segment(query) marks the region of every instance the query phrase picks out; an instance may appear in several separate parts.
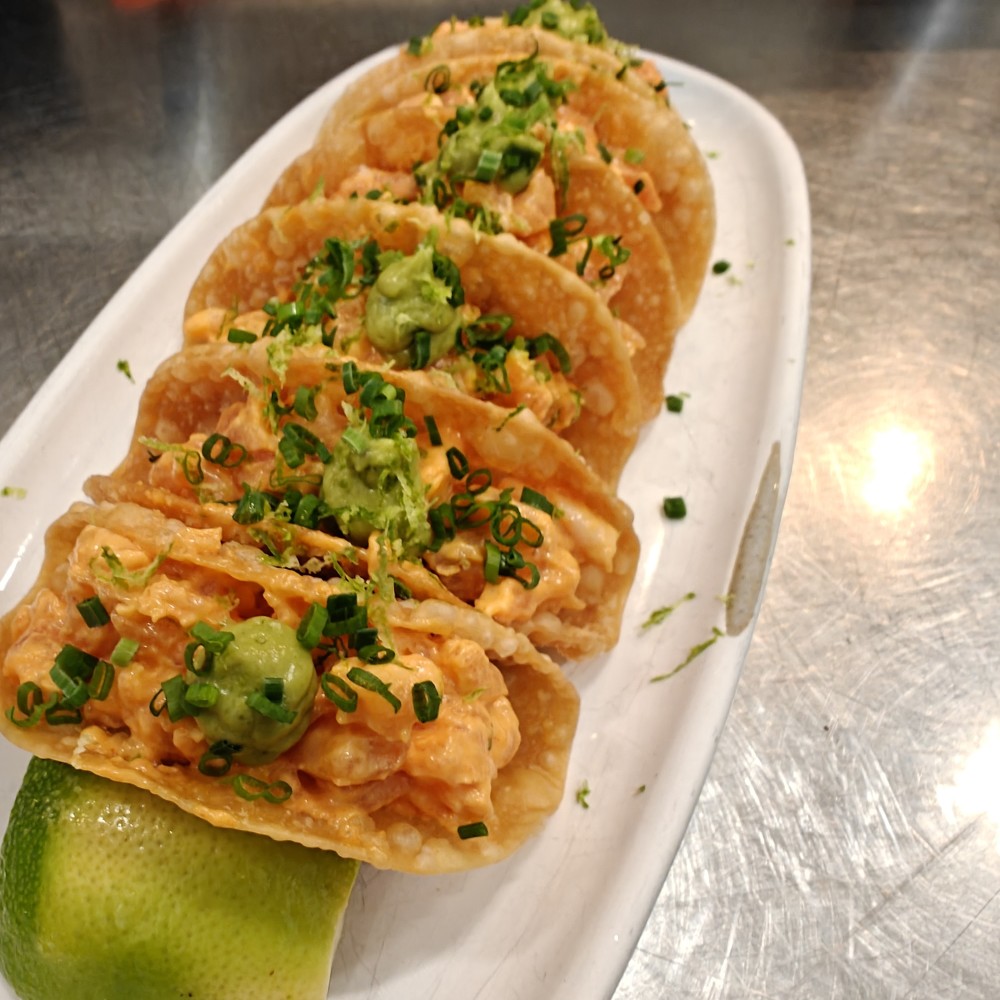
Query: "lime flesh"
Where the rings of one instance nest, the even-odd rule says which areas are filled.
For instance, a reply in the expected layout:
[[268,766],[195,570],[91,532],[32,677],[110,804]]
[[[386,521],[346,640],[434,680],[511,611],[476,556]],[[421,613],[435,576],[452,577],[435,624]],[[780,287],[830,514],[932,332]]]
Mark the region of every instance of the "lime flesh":
[[310,1000],[327,996],[331,960],[358,865],[334,854],[239,831],[218,829],[147,792],[38,758],[32,760],[14,804],[0,855],[0,968],[22,1000],[275,1000]]

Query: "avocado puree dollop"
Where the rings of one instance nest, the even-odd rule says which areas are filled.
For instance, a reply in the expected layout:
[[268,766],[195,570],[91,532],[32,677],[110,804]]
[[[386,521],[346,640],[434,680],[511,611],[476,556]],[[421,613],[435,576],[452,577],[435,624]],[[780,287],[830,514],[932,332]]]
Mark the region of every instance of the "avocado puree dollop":
[[606,29],[600,19],[594,6],[590,3],[569,2],[569,0],[546,0],[542,3],[532,5],[532,9],[520,23],[526,26],[541,26],[573,41],[594,44],[604,42],[608,37]]
[[322,501],[336,519],[341,531],[355,544],[364,545],[373,531],[383,531],[403,557],[417,556],[429,546],[431,538],[426,497],[419,467],[420,454],[414,439],[401,434],[385,437],[372,437],[367,423],[354,421],[333,449],[330,461],[325,466],[321,489]]
[[365,324],[369,340],[382,354],[402,367],[414,366],[414,341],[419,330],[429,333],[429,356],[424,363],[436,361],[454,347],[461,320],[459,312],[451,303],[452,288],[433,272],[433,246],[419,247],[415,253],[395,259],[385,265],[370,291],[365,308]]
[[[216,653],[209,674],[201,679],[210,681],[220,692],[214,705],[201,711],[194,719],[211,744],[224,739],[243,748],[233,756],[250,765],[267,763],[295,744],[304,733],[309,723],[318,683],[312,656],[298,641],[295,630],[281,622],[267,617],[256,617],[226,627],[234,636],[222,652]],[[271,719],[250,707],[245,699],[254,692],[262,692],[266,678],[280,678],[283,683],[281,706],[295,713],[294,721],[284,722]]]

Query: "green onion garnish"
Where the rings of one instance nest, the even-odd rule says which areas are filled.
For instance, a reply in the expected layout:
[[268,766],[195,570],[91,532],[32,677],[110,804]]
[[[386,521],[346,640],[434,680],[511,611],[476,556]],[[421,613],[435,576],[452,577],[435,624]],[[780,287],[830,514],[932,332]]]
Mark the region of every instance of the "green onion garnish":
[[420,682],[414,685],[411,692],[413,706],[416,717],[422,723],[432,722],[437,719],[442,699],[434,683],[428,680]]
[[389,686],[374,674],[360,667],[352,667],[347,674],[348,680],[360,687],[377,694],[385,700],[392,708],[394,713],[398,712],[401,707],[401,702],[391,691]]
[[127,667],[131,662],[139,648],[139,641],[123,637],[119,639],[109,658],[110,662],[115,666],[121,668]]
[[[11,706],[6,713],[7,719],[20,728],[28,728],[38,724],[46,710],[55,705],[57,698],[53,695],[51,699],[46,699],[40,687],[36,683],[28,681],[21,684],[16,692],[16,706]],[[24,718],[15,718],[15,710],[20,712]]]
[[358,388],[358,369],[356,363],[352,361],[348,361],[343,364],[341,371],[343,387],[346,394],[352,394],[356,392]]
[[99,597],[95,595],[77,604],[77,609],[87,626],[91,628],[102,627],[110,622],[110,617]]
[[342,678],[332,673],[326,673],[320,676],[320,686],[325,696],[344,712],[351,713],[357,709],[358,699],[357,692]]
[[727,260],[721,259],[713,263],[712,268],[712,274],[719,275],[726,273],[730,269],[731,265]]
[[674,413],[678,413],[682,412],[684,403],[684,397],[677,395],[667,395],[665,398],[666,408],[668,412]]
[[446,456],[450,472],[453,478],[458,479],[462,479],[468,474],[469,470],[468,458],[456,447],[451,447],[446,451]]
[[315,648],[323,637],[324,631],[329,621],[329,617],[326,607],[313,602],[300,622],[296,633],[299,643],[308,650]]
[[245,774],[238,774],[232,780],[233,789],[238,796],[248,801],[254,801],[261,798],[272,804],[279,804],[288,800],[294,792],[290,784],[284,781],[277,781],[270,783],[251,775]]
[[246,448],[242,444],[234,443],[225,435],[214,433],[206,439],[202,446],[201,454],[208,461],[226,468],[234,468],[243,462],[247,457],[248,453]]
[[246,330],[233,327],[229,329],[227,335],[227,340],[232,343],[238,343],[247,344],[255,342],[258,338],[256,334]]
[[467,824],[457,827],[457,833],[459,838],[463,840],[481,837],[488,835],[488,830],[484,822],[477,822],[475,823]]
[[189,685],[185,693],[185,701],[188,706],[200,710],[213,707],[218,700],[220,692],[216,685],[208,682],[196,682]]
[[190,630],[191,635],[210,652],[217,654],[222,653],[235,638],[235,633],[217,630],[203,621],[199,621]]
[[199,760],[198,769],[202,774],[211,777],[220,777],[226,774],[231,768],[234,755],[242,749],[242,745],[233,743],[225,740],[221,740],[212,744]]
[[432,68],[425,78],[424,86],[425,90],[439,95],[446,92],[450,88],[451,76],[449,67],[445,64],[441,64]]
[[434,417],[428,414],[424,419],[428,434],[428,437],[431,445],[437,447],[442,445],[442,439]]
[[294,711],[272,701],[261,691],[255,691],[246,696],[245,703],[254,711],[273,721],[285,724],[290,724],[295,721],[296,715]]
[[526,486],[522,488],[520,499],[523,502],[542,511],[550,516],[554,515],[555,509],[554,505],[542,494],[529,487]]
[[99,701],[105,700],[110,693],[114,681],[115,669],[110,663],[102,660],[98,662],[92,678],[87,686],[87,692],[90,698]]
[[668,519],[683,519],[686,515],[686,504],[683,497],[668,497],[663,499],[663,512]]

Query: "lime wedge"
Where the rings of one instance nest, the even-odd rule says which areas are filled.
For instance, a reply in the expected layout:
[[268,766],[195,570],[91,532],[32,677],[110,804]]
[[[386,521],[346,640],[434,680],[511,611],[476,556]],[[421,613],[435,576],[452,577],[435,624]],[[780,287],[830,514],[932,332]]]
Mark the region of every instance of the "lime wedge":
[[66,765],[36,758],[31,761],[14,805],[0,855],[0,968],[22,1000],[310,1000],[327,996],[331,960],[358,865],[334,854],[239,831],[218,829],[143,790],[99,778]]

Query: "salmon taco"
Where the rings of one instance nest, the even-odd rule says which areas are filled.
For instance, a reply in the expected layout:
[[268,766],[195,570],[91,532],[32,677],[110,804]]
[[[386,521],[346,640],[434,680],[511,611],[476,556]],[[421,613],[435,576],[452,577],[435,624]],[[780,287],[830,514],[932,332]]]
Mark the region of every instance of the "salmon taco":
[[257,550],[136,505],[76,505],[48,532],[45,564],[34,589],[0,624],[0,727],[10,740],[30,752],[147,789],[210,822],[326,849],[385,868],[424,873],[460,870],[500,860],[533,833],[560,801],[577,712],[577,696],[558,668],[522,637],[469,608],[387,596],[367,580],[294,574],[265,564]]
[[[672,263],[646,204],[635,192],[634,166],[626,177],[592,142],[589,149],[576,122],[567,119],[563,89],[536,59],[502,63],[476,58],[428,80],[432,103],[419,96],[349,123],[342,131],[298,158],[272,192],[270,203],[292,202],[321,182],[325,191],[337,196],[377,197],[381,190],[394,200],[432,204],[447,217],[464,219],[481,232],[507,232],[577,275],[617,314],[635,348],[633,355],[644,416],[649,418],[662,404],[662,378],[680,320],[680,309]],[[478,81],[484,72],[493,78],[474,90],[458,87],[458,79]]]
[[213,253],[193,287],[186,308],[186,342],[265,342],[277,378],[291,353],[301,353],[413,371],[421,378],[512,409],[525,408],[576,448],[607,483],[614,486],[637,437],[640,407],[635,377],[616,320],[600,298],[555,263],[509,239],[478,234],[462,220],[445,221],[433,207],[397,205],[365,198],[316,199],[285,209],[271,209],[235,230]]
[[714,236],[714,201],[705,163],[681,119],[667,106],[655,105],[614,78],[568,60],[506,59],[498,64],[496,55],[479,55],[439,65],[421,82],[408,73],[398,80],[396,101],[320,134],[317,143],[288,168],[270,195],[270,204],[295,202],[319,187],[330,193],[366,195],[385,188],[394,199],[420,200],[490,231],[507,231],[580,273],[646,343],[634,358],[647,417],[662,403],[662,381],[677,329],[690,313],[704,278]]
[[233,539],[257,546],[272,563],[295,573],[333,574],[347,561],[369,576],[379,571],[397,577],[417,598],[433,597],[479,610],[563,659],[588,656],[611,648],[617,640],[624,605],[636,567],[638,546],[629,509],[613,496],[568,444],[546,430],[529,410],[510,411],[430,382],[418,372],[365,369],[354,362],[334,363],[301,352],[292,356],[279,383],[262,345],[209,344],[189,348],[163,364],[144,390],[131,451],[112,476],[90,478],[85,489],[94,500],[145,502],[191,524],[218,527]]

